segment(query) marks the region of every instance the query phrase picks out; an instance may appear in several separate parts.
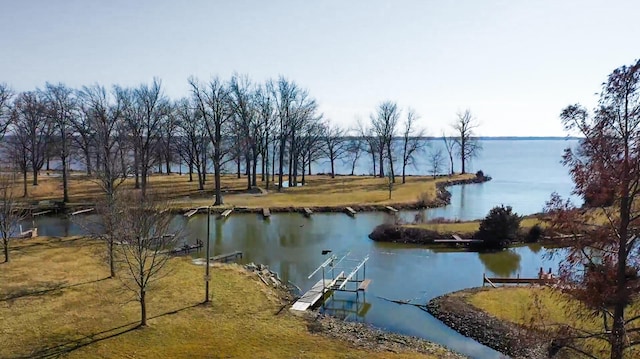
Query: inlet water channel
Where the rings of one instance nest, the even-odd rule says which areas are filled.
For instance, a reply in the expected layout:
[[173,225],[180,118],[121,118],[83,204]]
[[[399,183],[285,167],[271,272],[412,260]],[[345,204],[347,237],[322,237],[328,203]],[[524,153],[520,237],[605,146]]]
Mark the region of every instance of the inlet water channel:
[[[385,213],[358,213],[354,219],[341,213],[317,214],[308,219],[297,213],[272,215],[266,222],[257,214],[234,214],[225,220],[210,219],[210,240],[213,255],[239,250],[244,253],[243,262],[266,264],[283,278],[304,290],[309,289],[319,278],[307,279],[308,275],[328,257],[321,252],[328,250],[338,255],[350,252],[353,258],[369,257],[366,268],[366,277],[372,280],[364,297],[360,293],[356,313],[350,311],[356,307],[356,296],[350,293],[338,293],[330,306],[336,314],[348,316],[348,320],[365,322],[386,330],[421,337],[440,344],[473,358],[490,359],[504,357],[499,353],[455,332],[427,313],[413,306],[395,304],[383,299],[410,300],[415,303],[425,303],[437,296],[462,289],[481,286],[483,272],[490,276],[536,276],[540,267],[557,269],[560,256],[548,257],[544,248],[534,245],[518,247],[495,253],[482,253],[442,249],[435,249],[411,245],[373,242],[367,236],[378,224],[395,221],[394,217]],[[452,193],[451,206],[427,210],[423,217],[430,218],[441,217],[464,220],[481,218],[494,206],[499,204],[512,205],[519,214],[527,214],[541,211],[551,192],[556,191],[565,196],[570,195],[571,183],[566,170],[559,162],[564,147],[575,145],[575,141],[554,140],[536,141],[485,141],[483,156],[473,164],[475,169],[482,169],[495,179],[487,183],[449,187]],[[35,223],[41,235],[58,236],[83,234],[83,227],[64,218],[54,217],[39,217]],[[185,223],[189,243],[207,239],[207,215],[199,214],[188,219],[177,215],[175,221]],[[404,221],[411,221],[415,215],[415,210],[398,214]]]

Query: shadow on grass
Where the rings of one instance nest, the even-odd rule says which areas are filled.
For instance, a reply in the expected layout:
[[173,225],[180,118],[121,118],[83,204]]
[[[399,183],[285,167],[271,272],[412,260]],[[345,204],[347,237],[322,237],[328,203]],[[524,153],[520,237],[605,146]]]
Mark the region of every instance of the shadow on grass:
[[0,297],[0,302],[3,302],[17,299],[27,297],[33,297],[45,295],[57,291],[70,288],[77,287],[89,284],[96,283],[109,279],[111,277],[105,277],[100,279],[68,285],[64,285],[64,282],[58,283],[47,283],[48,288],[40,290],[34,291],[29,291],[29,288],[18,288],[11,293],[4,297]]
[[[76,350],[104,340],[111,339],[138,329],[144,330],[138,321],[125,324],[117,327],[86,335],[82,337],[64,342],[54,346],[37,349],[28,355],[13,357],[15,359],[25,359],[29,358],[40,359],[53,358],[62,357]],[[203,305],[200,302],[192,305],[170,311],[154,316],[148,318],[148,320],[159,318],[164,316],[177,314],[183,311]]]

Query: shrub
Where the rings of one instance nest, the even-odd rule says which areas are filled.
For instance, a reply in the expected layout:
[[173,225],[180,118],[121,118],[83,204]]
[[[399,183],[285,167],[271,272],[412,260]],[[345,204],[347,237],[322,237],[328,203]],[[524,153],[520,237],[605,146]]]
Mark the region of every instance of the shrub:
[[543,234],[543,230],[541,226],[538,224],[536,224],[530,228],[526,236],[525,237],[526,242],[527,242],[531,243],[536,242],[541,238]]
[[479,230],[476,234],[476,237],[484,241],[485,246],[492,248],[501,248],[506,246],[512,241],[516,239],[521,220],[521,217],[513,211],[511,206],[500,205],[491,209],[486,217],[481,222]]
[[483,172],[482,170],[478,170],[476,173],[476,177],[480,179],[484,178],[485,177]]

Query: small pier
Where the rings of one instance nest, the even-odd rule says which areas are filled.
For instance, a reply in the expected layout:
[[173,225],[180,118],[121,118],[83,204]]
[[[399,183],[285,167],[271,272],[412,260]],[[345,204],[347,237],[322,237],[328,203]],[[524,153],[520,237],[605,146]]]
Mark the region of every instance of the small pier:
[[452,239],[434,239],[433,242],[435,244],[440,244],[461,245],[478,244],[483,242],[483,240],[477,239],[464,239],[455,234],[451,236],[454,238]]
[[310,208],[306,208],[306,206],[303,210],[303,214],[307,217],[312,217],[310,216],[314,213],[313,212]]
[[44,211],[40,211],[38,212],[32,213],[33,218],[34,217],[42,215],[48,214],[54,211],[50,210],[42,210]]
[[198,209],[192,209],[190,210],[184,214],[185,217],[189,218],[198,212]]
[[302,295],[292,306],[290,310],[299,311],[305,311],[316,306],[320,301],[324,305],[327,293],[330,299],[333,292],[340,291],[357,293],[366,290],[372,280],[364,278],[366,271],[366,263],[370,257],[367,256],[363,259],[357,259],[349,258],[349,253],[341,257],[333,255],[326,260],[315,270],[308,277],[309,280],[318,273],[322,273],[322,278],[315,283],[312,288]]
[[385,209],[390,213],[394,214],[398,212],[398,210],[393,207],[389,206],[386,206]]
[[355,217],[356,213],[357,213],[353,208],[349,207],[345,207],[345,213],[350,216],[353,217]]
[[38,237],[38,232],[37,227],[23,231],[22,226],[22,225],[19,226],[20,232],[20,233],[18,236],[18,238],[33,238]]
[[228,209],[221,213],[221,214],[219,218],[222,219],[226,219],[233,211],[233,209]]
[[197,239],[195,244],[191,244],[185,243],[183,246],[177,247],[170,251],[169,254],[174,255],[188,254],[192,251],[199,251],[203,246],[203,241]]
[[548,273],[545,273],[541,268],[537,278],[521,278],[519,273],[516,278],[492,277],[487,277],[485,273],[483,273],[483,287],[487,284],[495,288],[497,284],[513,284],[517,285],[521,284],[532,285],[544,285],[556,283],[557,279],[553,275],[550,268]]
[[87,208],[89,209],[84,209],[73,212],[70,214],[73,216],[77,215],[82,214],[88,213],[94,211],[94,208]]
[[210,260],[214,262],[220,262],[225,263],[235,261],[238,259],[243,258],[243,252],[239,251],[234,251],[234,252],[218,255],[211,257]]
[[271,215],[271,213],[269,208],[263,208],[262,210],[262,214],[264,219],[268,219]]

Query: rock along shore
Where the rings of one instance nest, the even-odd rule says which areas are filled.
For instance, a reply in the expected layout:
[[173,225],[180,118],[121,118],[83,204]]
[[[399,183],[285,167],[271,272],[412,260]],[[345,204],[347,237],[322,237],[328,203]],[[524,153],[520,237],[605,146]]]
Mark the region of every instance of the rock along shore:
[[427,305],[428,312],[451,328],[463,335],[471,338],[506,355],[516,358],[530,359],[547,358],[549,351],[548,344],[543,340],[543,336],[535,331],[512,323],[501,320],[473,306],[466,301],[466,297],[483,290],[491,290],[487,288],[472,288],[451,293],[432,299]]

